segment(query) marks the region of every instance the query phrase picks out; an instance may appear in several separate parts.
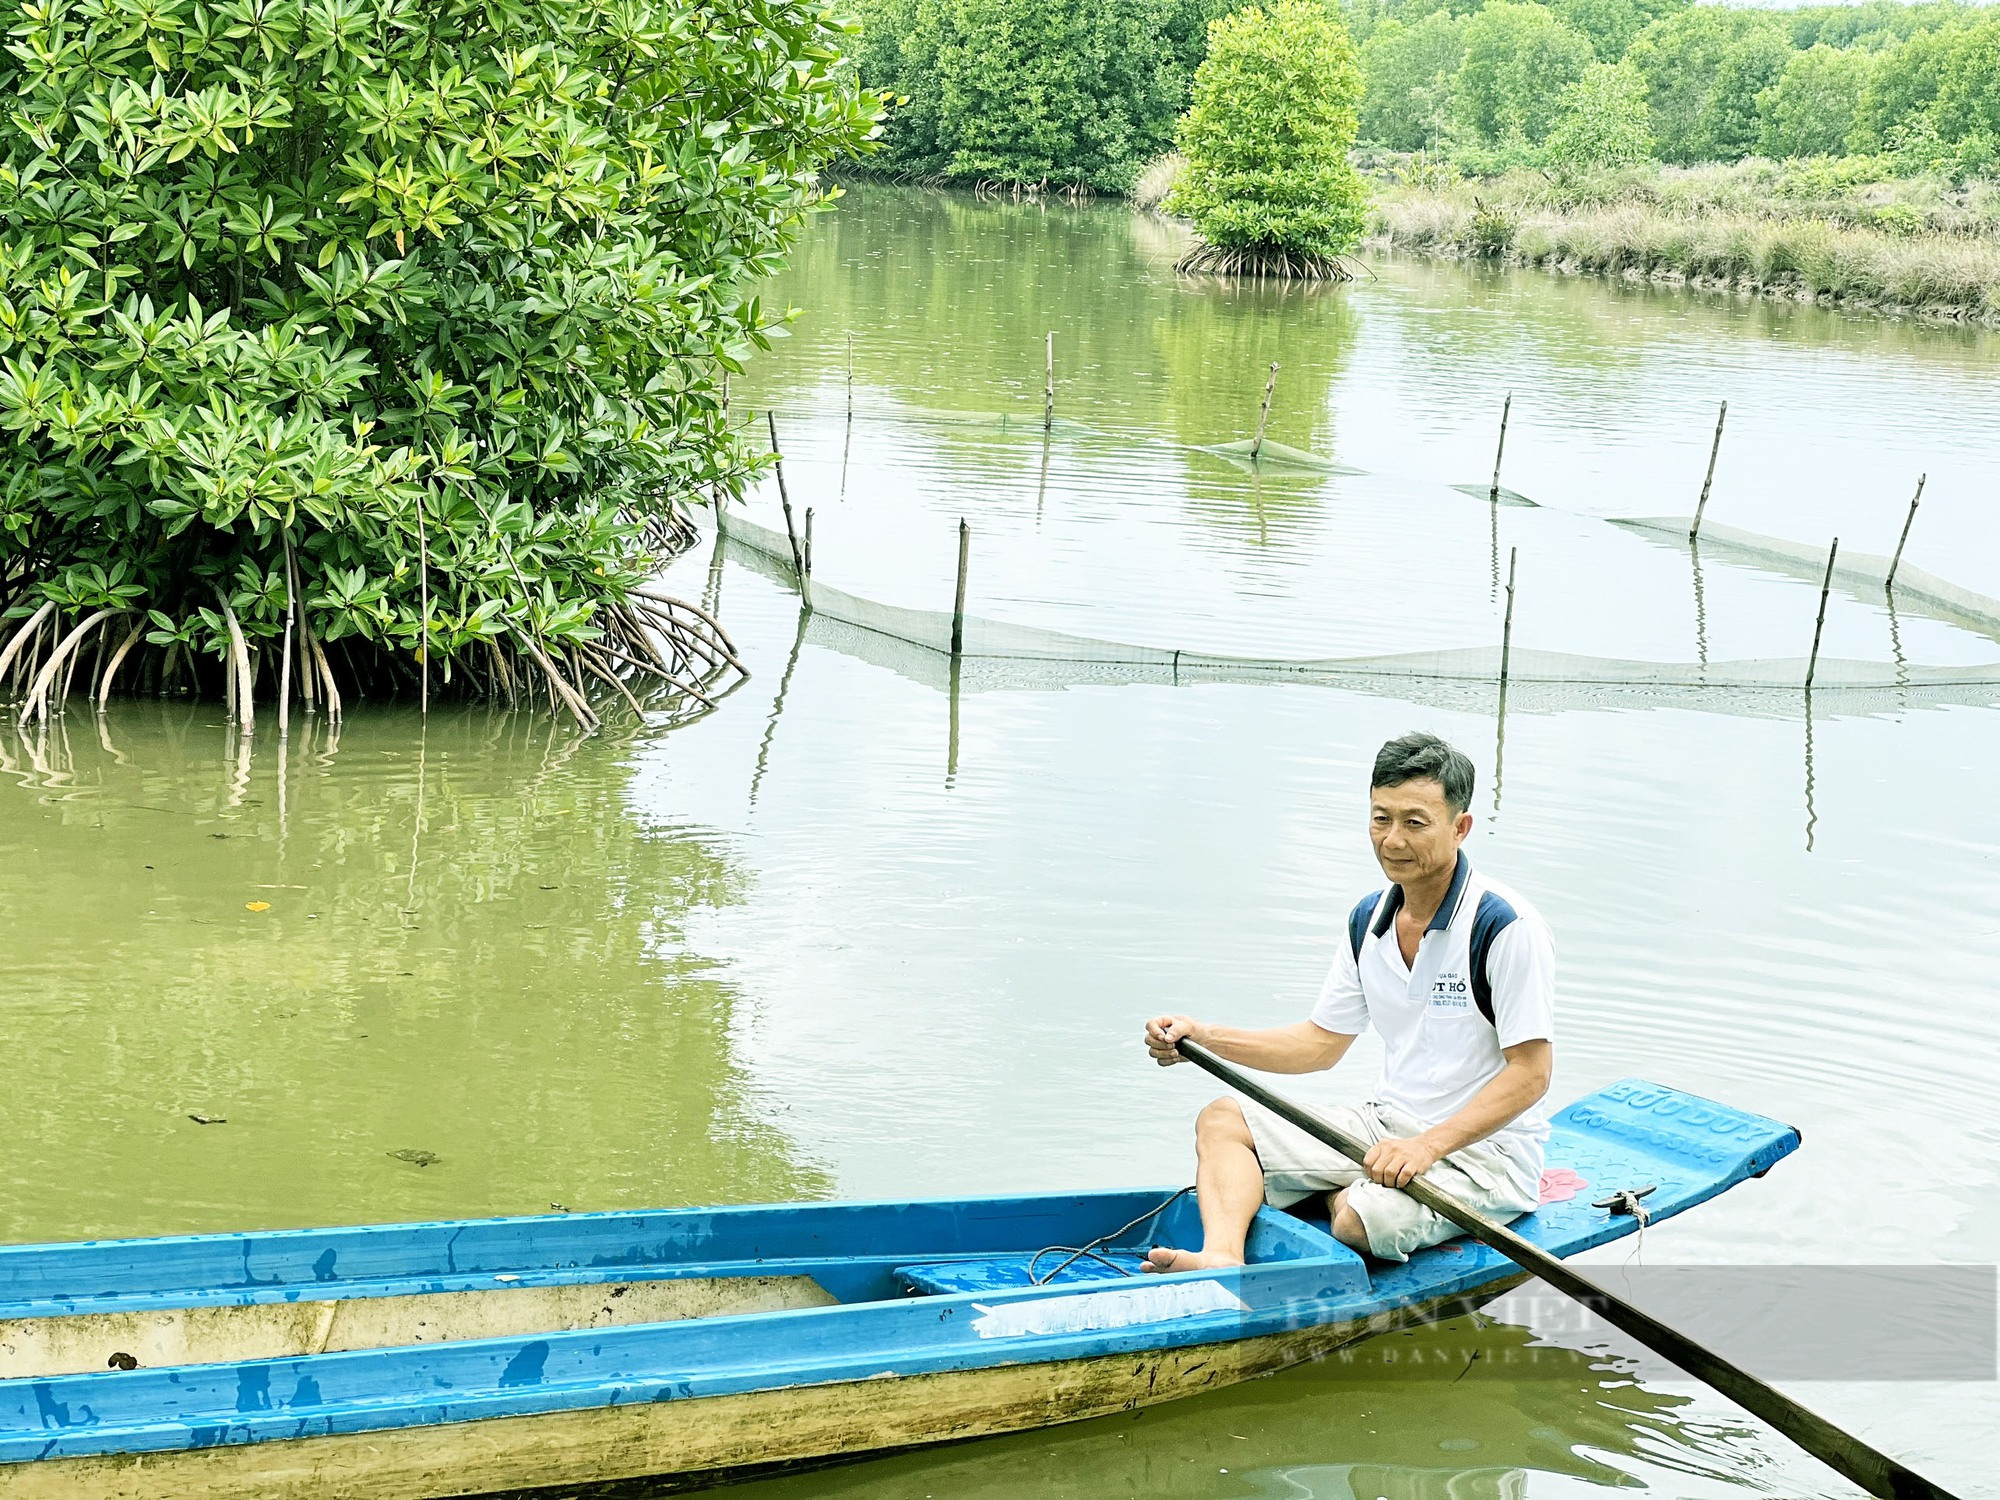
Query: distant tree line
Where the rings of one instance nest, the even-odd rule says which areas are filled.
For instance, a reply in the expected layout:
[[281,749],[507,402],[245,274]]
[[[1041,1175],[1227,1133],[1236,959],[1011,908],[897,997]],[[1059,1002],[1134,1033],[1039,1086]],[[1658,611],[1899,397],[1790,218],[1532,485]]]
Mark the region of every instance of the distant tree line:
[[[2000,162],[2000,11],[1944,0],[1909,5],[1886,0],[1775,11],[1652,0],[1322,0],[1358,42],[1366,92],[1359,116],[1360,141],[1400,152],[1438,152],[1475,171],[1542,162],[1614,163],[1655,157],[1675,163],[1860,155],[1892,170],[1982,174]],[[948,180],[1071,183],[1122,190],[1148,160],[1170,149],[1214,20],[1243,7],[1229,0],[858,0],[864,34],[855,58],[864,84],[901,97],[874,168]]]
[[2000,131],[2000,14],[1958,3],[1895,4],[1889,0],[1778,11],[1687,4],[1685,0],[1489,0],[1483,7],[1438,0],[1356,0],[1347,15],[1361,45],[1368,92],[1361,119],[1361,138],[1394,149],[1444,151],[1483,165],[1527,160],[1550,147],[1560,118],[1593,102],[1602,124],[1627,131],[1620,151],[1629,153],[1642,126],[1653,154],[1674,163],[1733,162],[1747,157],[1890,156],[1909,170],[1984,171],[1993,164]]
[[1082,185],[1122,192],[1145,163],[1172,147],[1177,119],[1187,105],[1193,74],[1206,51],[1208,23],[1236,9],[1235,0],[858,0],[863,33],[855,55],[863,86],[898,96],[875,168],[917,177]]

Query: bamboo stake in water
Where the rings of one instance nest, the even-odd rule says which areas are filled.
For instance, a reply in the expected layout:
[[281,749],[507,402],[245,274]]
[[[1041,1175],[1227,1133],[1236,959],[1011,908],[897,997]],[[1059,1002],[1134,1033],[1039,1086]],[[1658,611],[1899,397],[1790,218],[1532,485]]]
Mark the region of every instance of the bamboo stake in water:
[[1046,368],[1044,425],[1045,431],[1052,429],[1054,394],[1053,357],[1053,331],[1047,333],[1046,344]]
[[959,530],[958,562],[950,650],[951,656],[955,659],[962,655],[965,606],[969,558],[969,525],[961,518]]
[[1885,590],[1892,590],[1901,559],[1922,495],[1927,476],[1921,474],[1885,581]]
[[954,783],[959,761],[960,741],[960,716],[961,658],[955,655],[949,661],[948,691],[949,695],[948,716],[948,747],[946,785],[949,789]]
[[1689,534],[1691,542],[1697,539],[1706,505],[1709,499],[1727,411],[1727,400],[1721,402],[1709,460],[1693,523]]
[[767,419],[772,453],[776,461],[774,467],[780,491],[782,509],[795,568],[803,586],[806,568],[802,551],[794,523],[794,517],[786,485],[773,412],[767,409]]
[[803,602],[808,610],[812,609],[811,589],[813,530],[814,510],[809,505],[805,512],[802,548],[801,594]]
[[1804,686],[1809,692],[1813,684],[1817,658],[1820,647],[1827,604],[1837,555],[1838,541],[1836,536],[1832,542],[1823,582],[1811,652]]
[[851,420],[853,413],[853,388],[854,378],[853,335],[850,330],[846,335],[847,353],[846,406],[847,417]]
[[1806,816],[1805,831],[1805,851],[1811,853],[1814,849],[1817,820],[1813,752],[1813,710],[1811,689],[1808,685],[1804,695],[1804,799]]
[[1257,432],[1250,451],[1250,456],[1253,461],[1257,460],[1263,443],[1277,375],[1279,370],[1279,363],[1273,360],[1269,367],[1269,376],[1263,398]]
[[1505,399],[1491,487],[1489,497],[1490,501],[1497,503],[1502,460],[1506,434],[1511,406],[1511,391]]

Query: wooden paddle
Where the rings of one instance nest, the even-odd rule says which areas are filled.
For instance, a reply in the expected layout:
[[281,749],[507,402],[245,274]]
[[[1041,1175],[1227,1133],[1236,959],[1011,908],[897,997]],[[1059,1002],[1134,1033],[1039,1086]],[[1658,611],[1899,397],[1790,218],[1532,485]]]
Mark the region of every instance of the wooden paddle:
[[[1956,1500],[1950,1493],[1814,1413],[1751,1374],[1619,1298],[1558,1259],[1420,1176],[1401,1189],[1420,1204],[1445,1218],[1777,1429],[1819,1460],[1882,1500]],[[1183,1038],[1176,1045],[1183,1056],[1288,1122],[1361,1165],[1365,1160],[1367,1145],[1266,1088],[1201,1045]]]

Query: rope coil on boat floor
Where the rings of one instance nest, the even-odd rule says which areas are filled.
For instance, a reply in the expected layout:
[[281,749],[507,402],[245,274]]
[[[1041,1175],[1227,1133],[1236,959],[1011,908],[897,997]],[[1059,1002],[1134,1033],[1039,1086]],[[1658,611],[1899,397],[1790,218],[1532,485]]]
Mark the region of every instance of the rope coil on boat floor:
[[[1195,1190],[1190,1186],[1179,1190],[1148,1211],[1081,1247],[1050,1245],[1038,1250],[1030,1259],[1027,1268],[1031,1285],[1047,1285],[1077,1261],[1089,1258],[1128,1278],[1137,1274],[1098,1252],[1098,1248],[1162,1214],[1174,1203]],[[1644,1234],[1651,1217],[1642,1200],[1656,1190],[1654,1184],[1649,1184],[1635,1189],[1621,1189],[1605,1198],[1594,1201],[1593,1206],[1614,1214],[1634,1217],[1638,1232],[1633,1256],[1642,1253]],[[1035,1269],[1044,1256],[1066,1252],[1067,1258],[1046,1274],[1038,1275]]]
[[[1193,1185],[1178,1190],[1153,1208],[1081,1247],[1058,1245],[1046,1246],[1029,1259],[1028,1268],[1030,1283],[1037,1286],[1046,1285],[1077,1261],[1087,1257],[1107,1266],[1127,1278],[1137,1274],[1096,1252],[1098,1248],[1162,1214],[1178,1200],[1194,1191]],[[1067,1252],[1069,1256],[1046,1275],[1036,1276],[1035,1267],[1045,1255]]]

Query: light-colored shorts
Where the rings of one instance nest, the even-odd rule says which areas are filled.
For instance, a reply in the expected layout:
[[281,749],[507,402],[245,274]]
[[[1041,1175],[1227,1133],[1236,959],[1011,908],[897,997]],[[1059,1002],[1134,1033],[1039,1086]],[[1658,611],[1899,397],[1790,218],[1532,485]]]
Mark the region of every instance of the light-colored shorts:
[[[1321,1192],[1348,1188],[1347,1203],[1365,1227],[1371,1253],[1384,1260],[1405,1261],[1414,1251],[1464,1233],[1457,1225],[1428,1209],[1402,1191],[1375,1184],[1358,1164],[1257,1104],[1240,1100],[1264,1172],[1267,1203],[1282,1209]],[[1539,1179],[1539,1164],[1517,1161],[1513,1152],[1489,1139],[1451,1154],[1427,1171],[1425,1179],[1503,1224],[1537,1206],[1537,1198],[1522,1183]],[[1325,1107],[1314,1110],[1330,1124],[1371,1145],[1382,1138],[1415,1136],[1424,1128],[1418,1120],[1391,1107],[1372,1101],[1357,1108]]]

